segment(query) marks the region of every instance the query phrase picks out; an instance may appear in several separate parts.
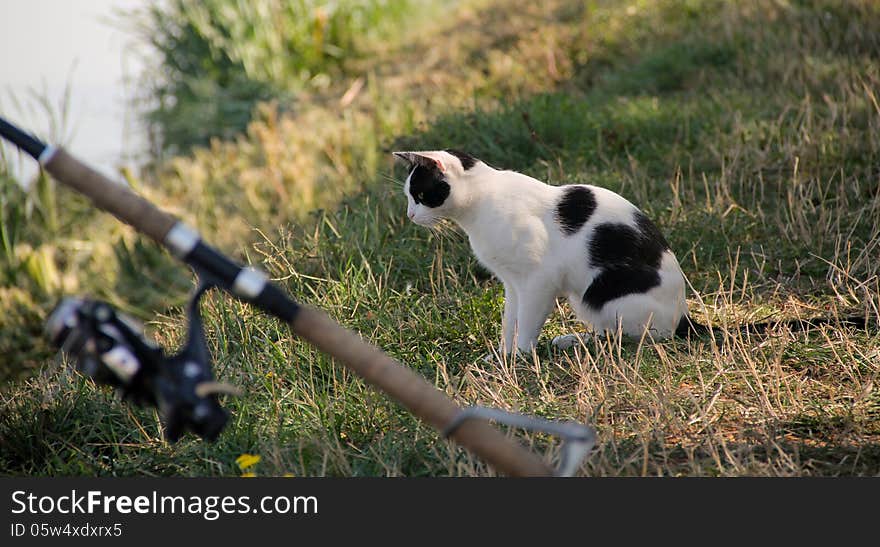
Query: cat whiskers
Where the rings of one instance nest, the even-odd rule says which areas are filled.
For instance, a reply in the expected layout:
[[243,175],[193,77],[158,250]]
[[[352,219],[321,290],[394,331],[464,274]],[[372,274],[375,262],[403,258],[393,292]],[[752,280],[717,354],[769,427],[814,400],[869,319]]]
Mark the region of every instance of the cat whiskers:
[[433,234],[439,239],[446,241],[450,243],[463,242],[465,241],[465,236],[452,222],[446,219],[439,219],[437,223],[429,227]]
[[381,173],[380,175],[385,181],[393,183],[396,187],[402,188],[405,186],[405,182],[389,174],[385,173]]

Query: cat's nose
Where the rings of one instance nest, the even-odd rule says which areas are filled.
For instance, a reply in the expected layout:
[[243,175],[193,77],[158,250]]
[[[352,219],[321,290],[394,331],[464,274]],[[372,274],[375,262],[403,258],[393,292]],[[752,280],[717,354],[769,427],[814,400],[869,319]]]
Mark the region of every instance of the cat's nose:
[[412,220],[414,218],[415,214],[414,210],[413,212],[408,212],[407,214],[410,220]]

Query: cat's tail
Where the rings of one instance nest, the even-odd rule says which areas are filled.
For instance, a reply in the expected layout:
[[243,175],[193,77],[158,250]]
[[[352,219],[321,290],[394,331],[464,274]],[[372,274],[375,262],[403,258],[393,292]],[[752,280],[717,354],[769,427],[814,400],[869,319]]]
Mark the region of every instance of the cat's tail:
[[[763,321],[740,325],[735,329],[742,334],[762,334],[767,331],[780,327],[786,327],[795,332],[802,332],[825,325],[852,327],[858,329],[864,329],[868,323],[866,316],[850,316],[846,317],[820,317],[809,319],[775,320]],[[681,319],[674,333],[675,337],[685,338],[690,337],[704,337],[714,330],[696,321],[691,316],[685,315]]]

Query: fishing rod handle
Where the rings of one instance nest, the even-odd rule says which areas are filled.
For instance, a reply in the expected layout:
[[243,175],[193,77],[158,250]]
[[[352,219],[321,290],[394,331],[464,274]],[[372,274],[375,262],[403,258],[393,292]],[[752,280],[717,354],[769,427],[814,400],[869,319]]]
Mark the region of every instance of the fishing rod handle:
[[77,159],[62,148],[47,149],[42,163],[45,170],[62,183],[91,199],[98,208],[110,213],[160,244],[164,246],[166,236],[173,226],[178,222],[177,218],[163,211],[145,199],[129,189],[126,185],[113,181]]
[[[332,356],[373,385],[392,396],[417,416],[440,431],[445,431],[463,409],[446,395],[418,374],[367,342],[355,333],[341,326],[320,310],[307,306],[301,306],[291,324],[293,332],[324,352]],[[450,437],[458,443],[491,464],[502,474],[513,476],[552,476],[553,472],[549,465],[514,439],[505,435],[485,420],[468,420],[453,431]]]

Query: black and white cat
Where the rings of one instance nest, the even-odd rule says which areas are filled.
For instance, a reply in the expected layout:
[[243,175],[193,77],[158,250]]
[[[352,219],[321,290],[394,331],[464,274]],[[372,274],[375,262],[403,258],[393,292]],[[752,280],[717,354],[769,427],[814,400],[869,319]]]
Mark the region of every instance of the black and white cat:
[[[408,200],[407,215],[415,223],[430,227],[442,219],[452,220],[466,232],[477,259],[503,282],[505,293],[502,352],[515,348],[530,352],[558,295],[567,297],[578,317],[595,332],[616,331],[639,337],[648,329],[654,338],[666,338],[683,328],[688,316],[684,277],[676,258],[660,231],[637,207],[611,190],[589,185],[552,186],[518,172],[498,170],[465,153],[454,150],[393,153],[412,167],[403,187]],[[556,337],[553,344],[564,349],[578,342],[579,334]]]

